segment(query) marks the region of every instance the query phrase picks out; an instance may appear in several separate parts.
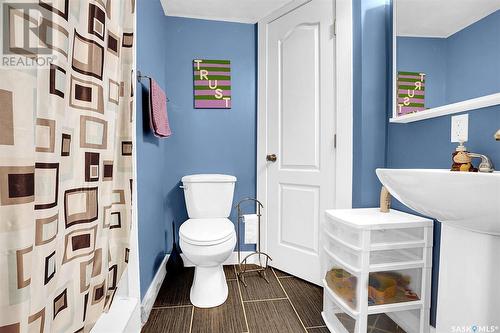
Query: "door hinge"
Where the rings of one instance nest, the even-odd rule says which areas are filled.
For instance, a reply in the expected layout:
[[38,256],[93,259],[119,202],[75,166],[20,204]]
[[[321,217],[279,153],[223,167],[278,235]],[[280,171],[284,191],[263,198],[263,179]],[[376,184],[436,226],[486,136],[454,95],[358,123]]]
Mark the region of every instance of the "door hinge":
[[335,19],[333,24],[330,27],[330,39],[333,39],[336,35],[336,19]]
[[336,35],[337,31],[337,21],[338,20],[334,19],[333,24],[331,26],[331,36],[332,40]]
[[337,147],[337,136],[338,135],[334,134],[333,143],[334,149],[338,148]]

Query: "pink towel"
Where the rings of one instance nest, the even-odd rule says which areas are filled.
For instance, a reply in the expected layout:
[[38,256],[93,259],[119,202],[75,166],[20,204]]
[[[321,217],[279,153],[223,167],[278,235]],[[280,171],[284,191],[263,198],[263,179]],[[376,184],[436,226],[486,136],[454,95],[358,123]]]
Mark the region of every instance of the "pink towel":
[[167,137],[171,135],[171,131],[168,120],[167,109],[167,99],[165,93],[154,79],[150,79],[150,121],[150,125],[153,132],[155,136],[160,137]]

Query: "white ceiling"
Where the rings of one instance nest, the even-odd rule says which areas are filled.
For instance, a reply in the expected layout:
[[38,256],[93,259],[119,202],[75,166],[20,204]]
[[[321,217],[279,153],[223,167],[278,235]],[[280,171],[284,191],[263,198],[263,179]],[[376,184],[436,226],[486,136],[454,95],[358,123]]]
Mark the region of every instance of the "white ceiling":
[[500,0],[395,0],[397,13],[396,18],[396,30],[398,36],[421,37],[431,37],[446,38],[500,9]]
[[213,20],[247,23],[255,23],[260,19],[265,17],[273,11],[283,6],[293,0],[160,0],[162,4],[165,14],[169,16],[175,16]]

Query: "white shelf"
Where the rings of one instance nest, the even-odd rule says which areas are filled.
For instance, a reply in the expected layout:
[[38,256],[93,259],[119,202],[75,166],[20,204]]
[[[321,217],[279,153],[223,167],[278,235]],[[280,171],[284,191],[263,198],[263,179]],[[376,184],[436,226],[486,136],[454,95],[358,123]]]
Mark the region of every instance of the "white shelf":
[[371,264],[369,267],[369,271],[370,273],[377,272],[392,271],[399,270],[404,270],[418,268],[422,268],[425,266],[425,262],[422,260],[418,260],[416,261],[412,261],[393,263],[375,264]]
[[423,300],[415,300],[417,301],[412,301],[397,303],[391,303],[387,304],[377,305],[368,306],[368,314],[377,314],[390,312],[403,311],[418,309],[423,309]]
[[464,101],[446,105],[414,113],[401,116],[393,116],[390,120],[391,123],[408,123],[428,119],[439,117],[441,116],[479,109],[500,104],[500,93],[499,93],[489,95]]
[[[398,311],[404,311],[416,309],[421,309],[424,304],[422,300],[416,300],[414,301],[401,302],[376,305],[372,305],[368,306],[368,314],[375,314]],[[329,287],[325,279],[323,279],[323,283],[324,289],[327,295],[343,312],[347,314],[354,319],[358,319],[360,312],[353,309],[339,296]]]

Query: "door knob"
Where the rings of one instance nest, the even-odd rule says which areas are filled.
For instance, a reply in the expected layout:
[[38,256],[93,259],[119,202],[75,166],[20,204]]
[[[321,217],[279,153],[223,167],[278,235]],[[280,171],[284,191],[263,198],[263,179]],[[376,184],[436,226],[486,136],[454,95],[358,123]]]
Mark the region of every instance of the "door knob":
[[266,156],[266,160],[272,162],[276,162],[277,158],[276,154],[269,154]]

